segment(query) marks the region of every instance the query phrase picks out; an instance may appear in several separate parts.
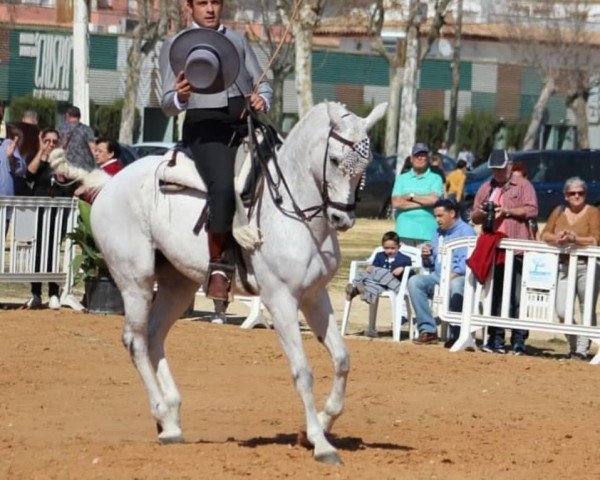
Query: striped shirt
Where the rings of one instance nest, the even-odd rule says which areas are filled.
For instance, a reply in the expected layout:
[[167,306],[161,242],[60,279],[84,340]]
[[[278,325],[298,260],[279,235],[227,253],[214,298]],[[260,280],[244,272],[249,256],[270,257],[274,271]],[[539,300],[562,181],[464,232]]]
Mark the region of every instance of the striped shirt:
[[473,208],[478,209],[481,207],[482,203],[487,202],[495,189],[500,187],[499,204],[506,209],[509,209],[521,207],[525,209],[526,214],[526,218],[504,217],[498,220],[495,225],[495,229],[504,232],[508,238],[521,239],[530,239],[529,235],[528,220],[537,218],[538,212],[538,206],[536,193],[531,183],[526,179],[512,176],[501,188],[493,178],[485,182],[479,189],[475,197]]

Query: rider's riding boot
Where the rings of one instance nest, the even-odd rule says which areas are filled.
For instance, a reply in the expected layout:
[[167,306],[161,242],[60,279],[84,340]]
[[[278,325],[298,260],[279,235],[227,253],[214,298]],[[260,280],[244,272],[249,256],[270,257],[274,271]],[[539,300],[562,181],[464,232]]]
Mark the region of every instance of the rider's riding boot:
[[223,253],[230,247],[232,238],[230,232],[222,233],[214,233],[208,232],[208,238],[209,254],[210,258],[209,263],[209,268],[208,285],[206,289],[206,296],[213,299],[227,301],[229,297],[229,292],[232,278],[234,271],[234,266],[226,262],[224,258]]

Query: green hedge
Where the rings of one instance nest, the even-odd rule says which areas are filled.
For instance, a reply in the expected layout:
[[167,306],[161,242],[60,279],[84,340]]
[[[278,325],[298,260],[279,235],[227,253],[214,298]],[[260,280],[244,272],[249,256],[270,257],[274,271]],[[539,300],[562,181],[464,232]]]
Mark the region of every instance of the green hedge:
[[425,114],[419,117],[417,121],[416,141],[424,143],[433,151],[436,151],[444,140],[446,132],[446,123],[443,112],[432,112],[434,113]]
[[[102,137],[106,137],[111,139],[118,140],[121,120],[121,115],[123,107],[124,101],[123,99],[119,99],[108,105],[101,105],[93,107],[95,111],[93,117],[92,127],[95,131],[97,136]],[[141,119],[139,111],[135,109],[134,130],[133,139],[138,137],[141,124]]]
[[484,111],[478,112],[469,111],[465,113],[459,123],[458,142],[458,147],[457,151],[460,151],[462,145],[468,145],[470,150],[475,154],[475,165],[487,160],[494,144],[494,133],[498,123],[498,117],[493,113]]
[[11,100],[9,105],[10,119],[11,122],[20,121],[24,112],[27,110],[34,110],[38,115],[38,124],[41,129],[50,128],[55,128],[58,109],[58,105],[56,100],[47,98],[37,98],[30,94],[19,97],[15,97]]

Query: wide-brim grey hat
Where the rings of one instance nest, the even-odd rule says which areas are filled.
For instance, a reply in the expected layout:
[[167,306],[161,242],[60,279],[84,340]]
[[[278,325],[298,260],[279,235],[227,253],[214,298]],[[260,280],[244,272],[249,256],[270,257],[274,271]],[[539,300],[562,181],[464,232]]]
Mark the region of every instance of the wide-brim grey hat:
[[233,43],[224,35],[212,29],[200,28],[192,28],[181,32],[173,38],[169,53],[169,60],[172,69],[176,76],[180,71],[184,71],[185,76],[195,93],[212,94],[227,90],[234,82],[238,75],[240,68],[240,57]]

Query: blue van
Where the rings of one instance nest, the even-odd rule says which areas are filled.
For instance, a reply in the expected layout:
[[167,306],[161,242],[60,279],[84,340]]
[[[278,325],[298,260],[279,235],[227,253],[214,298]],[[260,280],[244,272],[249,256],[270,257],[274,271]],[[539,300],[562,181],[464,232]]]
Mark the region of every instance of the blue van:
[[[539,214],[538,218],[546,219],[555,207],[564,202],[563,187],[566,179],[576,176],[586,181],[588,188],[587,203],[594,205],[600,205],[600,150],[544,150],[540,151],[532,150],[530,151],[512,152],[509,156],[512,161],[522,162],[526,167],[529,179],[535,188],[538,200]],[[467,210],[471,207],[477,190],[491,175],[487,162],[467,173],[467,182],[465,186],[464,202]]]

